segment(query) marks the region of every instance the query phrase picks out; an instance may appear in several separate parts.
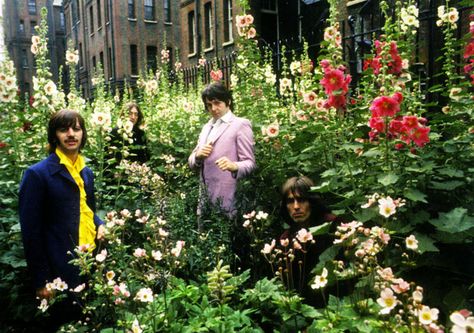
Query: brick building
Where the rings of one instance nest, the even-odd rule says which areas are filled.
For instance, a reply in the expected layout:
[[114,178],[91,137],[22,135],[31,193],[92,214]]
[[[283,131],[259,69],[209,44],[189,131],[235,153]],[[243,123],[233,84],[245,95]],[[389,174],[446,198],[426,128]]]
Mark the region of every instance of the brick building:
[[85,97],[92,97],[92,85],[91,81],[94,71],[100,63],[104,71],[106,83],[112,91],[123,86],[125,81],[133,85],[140,74],[150,70],[155,70],[161,58],[161,50],[166,49],[170,51],[170,60],[173,64],[176,60],[175,51],[180,39],[180,30],[179,13],[173,0],[115,0],[66,0],[63,5],[66,18],[66,36],[75,49],[79,50],[80,61],[78,65],[77,80]]
[[234,51],[234,42],[237,32],[235,24],[235,16],[242,12],[235,4],[233,0],[180,0],[181,37],[181,60],[184,66],[191,66],[197,64],[199,58],[203,57],[209,60],[216,59],[228,56]]
[[35,74],[36,70],[34,58],[31,52],[31,38],[35,33],[35,28],[40,22],[40,16],[41,8],[46,7],[48,10],[48,48],[50,56],[51,66],[51,70],[54,82],[58,82],[60,75],[59,69],[65,62],[65,28],[64,13],[61,5],[61,1],[45,0],[4,0],[3,17],[4,22],[5,44],[10,57],[14,62],[17,72],[17,81],[22,94],[32,94],[32,78]]

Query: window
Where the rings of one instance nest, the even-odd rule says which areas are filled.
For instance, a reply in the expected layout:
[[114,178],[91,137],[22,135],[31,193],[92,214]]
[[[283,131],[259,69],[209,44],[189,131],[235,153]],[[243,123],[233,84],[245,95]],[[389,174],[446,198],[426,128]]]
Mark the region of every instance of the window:
[[75,24],[79,21],[78,11],[77,2],[76,0],[72,0],[71,3],[71,7],[72,23]]
[[21,63],[22,67],[27,68],[28,66],[28,56],[27,51],[26,49],[22,49],[21,58]]
[[37,11],[36,6],[36,0],[28,0],[28,11],[30,15],[36,15]]
[[20,20],[19,22],[18,31],[20,33],[24,33],[25,31],[24,20]]
[[205,19],[204,25],[205,23],[205,49],[209,49],[213,47],[213,28],[212,11],[211,2],[209,2],[204,5],[204,10],[205,16],[204,21]]
[[171,22],[171,15],[170,0],[163,0],[163,10],[164,22]]
[[32,35],[36,35],[36,31],[35,26],[36,28],[37,22],[35,21],[30,21],[30,32]]
[[109,46],[108,51],[108,74],[109,78],[111,78],[113,77],[112,68],[113,64],[112,61],[112,50]]
[[104,55],[102,51],[99,54],[99,60],[102,71],[104,71]]
[[92,4],[89,8],[90,27],[90,34],[93,34],[94,32],[94,17],[93,8]]
[[94,73],[95,75],[95,73],[97,66],[96,56],[93,56],[92,59],[92,64]]
[[261,9],[264,12],[272,13],[276,13],[277,11],[277,7],[276,0],[262,0]]
[[192,54],[196,53],[196,48],[197,44],[196,37],[196,33],[195,16],[194,11],[190,11],[188,14],[188,54]]
[[131,71],[131,75],[138,75],[138,62],[137,49],[137,45],[130,44],[130,61]]
[[157,67],[157,47],[155,46],[147,46],[146,49],[147,66],[147,70],[151,70],[154,72],[156,71]]
[[83,67],[83,52],[82,43],[79,43],[79,66],[82,67]]
[[62,10],[59,14],[60,24],[60,29],[64,30],[65,28],[65,15],[63,11]]
[[155,19],[155,15],[154,0],[144,0],[144,19],[150,21],[154,21]]
[[106,25],[109,21],[109,12],[110,8],[109,4],[110,0],[105,0],[106,5],[104,9],[106,10],[104,12],[105,18]]
[[128,18],[134,19],[136,18],[135,7],[135,1],[133,0],[128,0]]
[[97,25],[99,29],[102,25],[101,14],[101,0],[97,0]]
[[233,41],[233,17],[232,0],[224,0],[224,15],[223,19],[224,19],[223,25],[224,29],[224,42],[229,42]]

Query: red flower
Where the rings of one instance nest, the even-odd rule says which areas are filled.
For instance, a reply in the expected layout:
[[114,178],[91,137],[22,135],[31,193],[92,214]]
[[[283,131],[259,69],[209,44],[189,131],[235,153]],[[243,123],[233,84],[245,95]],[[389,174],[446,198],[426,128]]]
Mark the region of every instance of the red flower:
[[214,81],[219,81],[223,78],[223,74],[221,70],[219,69],[217,70],[211,70],[210,73],[211,79]]
[[414,116],[404,116],[402,121],[404,126],[409,130],[419,127],[418,117]]
[[392,119],[390,122],[389,127],[389,131],[392,135],[396,136],[401,133],[405,131],[405,128],[403,122],[397,119]]
[[394,146],[394,147],[396,150],[400,150],[404,148],[404,144],[402,143],[396,143]]
[[411,140],[419,147],[423,147],[424,145],[430,141],[428,135],[430,131],[430,127],[419,127],[415,129],[414,129],[410,136]]
[[0,149],[7,147],[7,144],[4,142],[0,141]]
[[380,133],[383,132],[385,132],[385,123],[383,118],[379,117],[371,117],[369,121],[369,127],[374,130]]
[[464,54],[464,58],[467,59],[472,56],[474,56],[474,41],[472,41],[466,46]]
[[319,82],[324,86],[326,94],[330,94],[334,92],[335,90],[339,90],[342,89],[345,84],[345,80],[343,72],[337,69],[334,69],[326,68],[324,78]]
[[330,95],[328,99],[325,104],[325,108],[330,109],[328,108],[333,107],[337,109],[342,108],[346,106],[346,99],[344,95]]
[[400,109],[400,105],[397,99],[387,96],[380,96],[375,99],[372,103],[370,108],[373,117],[393,117]]

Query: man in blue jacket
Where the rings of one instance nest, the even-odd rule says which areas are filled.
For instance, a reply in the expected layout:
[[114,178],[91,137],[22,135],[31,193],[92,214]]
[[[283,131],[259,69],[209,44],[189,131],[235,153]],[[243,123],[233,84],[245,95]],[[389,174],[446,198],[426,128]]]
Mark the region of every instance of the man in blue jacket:
[[95,240],[104,237],[104,223],[95,214],[95,203],[93,177],[92,171],[85,165],[85,161],[80,152],[86,143],[87,135],[84,120],[80,114],[71,110],[61,110],[52,116],[48,125],[49,156],[45,159],[27,169],[21,182],[19,196],[19,208],[21,229],[27,263],[35,285],[37,297],[41,299],[49,299],[54,291],[46,286],[58,277],[67,284],[68,289],[73,289],[82,283],[78,268],[68,262],[74,258],[75,248],[79,246],[92,250],[96,247]]

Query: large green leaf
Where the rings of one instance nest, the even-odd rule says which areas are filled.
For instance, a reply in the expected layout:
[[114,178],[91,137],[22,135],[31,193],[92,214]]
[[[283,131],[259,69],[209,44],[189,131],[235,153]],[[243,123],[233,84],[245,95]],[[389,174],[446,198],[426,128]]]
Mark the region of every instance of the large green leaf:
[[427,252],[439,252],[439,249],[434,245],[435,241],[435,240],[425,235],[417,233],[413,234],[418,241],[418,250],[420,254]]
[[444,190],[453,190],[460,186],[464,185],[465,183],[461,181],[454,181],[438,182],[432,181],[431,184],[431,188],[435,189]]
[[412,201],[417,202],[422,202],[427,203],[426,198],[426,194],[423,193],[416,189],[412,188],[409,188],[404,191],[404,196]]
[[440,213],[438,218],[429,220],[432,225],[436,226],[438,230],[449,233],[457,233],[468,230],[474,227],[474,217],[467,215],[467,209],[460,207],[454,209],[447,213]]
[[400,177],[392,173],[387,173],[389,174],[381,175],[378,178],[378,182],[386,186],[394,184],[398,181],[399,178]]
[[320,225],[313,227],[309,228],[309,232],[314,236],[317,235],[326,234],[328,233],[332,222],[327,222]]

